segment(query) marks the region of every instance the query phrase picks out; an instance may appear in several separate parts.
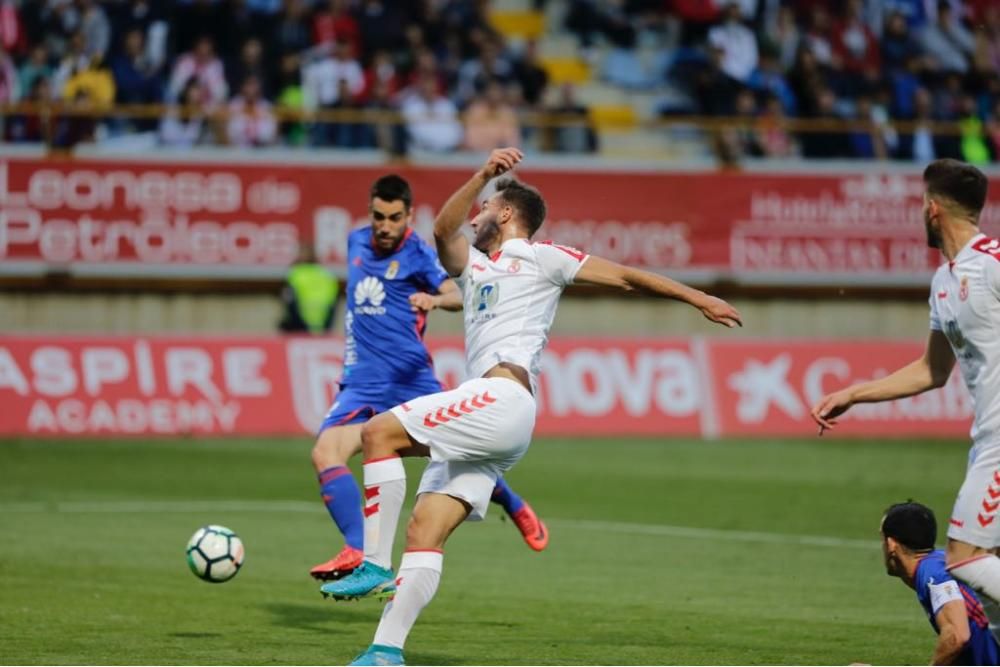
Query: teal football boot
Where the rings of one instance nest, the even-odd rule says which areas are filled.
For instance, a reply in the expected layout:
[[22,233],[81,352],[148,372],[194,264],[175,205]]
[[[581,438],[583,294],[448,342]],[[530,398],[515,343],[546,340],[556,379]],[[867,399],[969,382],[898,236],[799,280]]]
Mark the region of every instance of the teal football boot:
[[350,663],[350,665],[367,666],[398,666],[405,665],[402,650],[398,648],[388,646],[373,644]]
[[365,561],[349,575],[337,581],[330,582],[321,586],[320,591],[324,597],[331,597],[337,600],[354,600],[369,597],[381,600],[389,599],[395,594],[396,590],[393,571],[376,565],[368,561]]

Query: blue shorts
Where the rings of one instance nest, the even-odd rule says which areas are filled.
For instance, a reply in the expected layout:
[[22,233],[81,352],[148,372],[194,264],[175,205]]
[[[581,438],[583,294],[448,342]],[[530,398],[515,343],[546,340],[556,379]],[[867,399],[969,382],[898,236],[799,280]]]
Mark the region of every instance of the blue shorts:
[[376,415],[420,396],[441,392],[443,388],[441,384],[431,373],[407,383],[368,384],[356,386],[342,385],[333,404],[326,415],[317,433],[321,433],[328,428],[353,424],[364,423]]

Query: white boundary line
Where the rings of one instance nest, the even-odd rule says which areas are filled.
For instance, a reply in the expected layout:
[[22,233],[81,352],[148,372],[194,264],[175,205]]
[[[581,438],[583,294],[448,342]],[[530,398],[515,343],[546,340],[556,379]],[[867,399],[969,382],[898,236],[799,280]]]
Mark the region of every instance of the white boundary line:
[[[323,513],[319,502],[293,501],[258,501],[220,500],[216,501],[116,501],[20,502],[0,503],[0,517],[11,514],[61,513],[66,514],[127,514],[233,512],[266,513]],[[573,519],[547,519],[547,523],[555,527],[632,535],[701,540],[856,549],[874,551],[878,549],[878,541],[839,538],[829,536],[790,534],[623,522]]]

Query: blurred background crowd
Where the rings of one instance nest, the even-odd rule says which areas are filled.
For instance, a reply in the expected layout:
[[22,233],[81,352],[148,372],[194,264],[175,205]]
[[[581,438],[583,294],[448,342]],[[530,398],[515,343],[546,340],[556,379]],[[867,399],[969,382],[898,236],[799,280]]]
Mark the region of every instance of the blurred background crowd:
[[[0,0],[0,98],[3,138],[10,142],[43,142],[68,148],[82,142],[138,138],[172,148],[208,144],[250,147],[274,145],[444,152],[518,145],[558,152],[610,152],[630,142],[640,148],[652,133],[669,134],[672,144],[729,158],[778,157],[927,160],[950,156],[981,164],[1000,159],[1000,0],[495,0]],[[164,105],[131,113],[124,105]]]

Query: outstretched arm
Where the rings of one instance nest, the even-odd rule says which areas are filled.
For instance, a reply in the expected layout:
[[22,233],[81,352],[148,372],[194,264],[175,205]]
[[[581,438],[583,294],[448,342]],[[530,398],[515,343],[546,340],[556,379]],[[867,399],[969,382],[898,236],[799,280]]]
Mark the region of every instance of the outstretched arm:
[[461,274],[468,261],[468,241],[461,232],[461,228],[468,218],[471,209],[477,198],[490,180],[511,170],[524,157],[520,150],[512,148],[493,150],[486,163],[471,179],[449,198],[440,211],[435,221],[434,234],[439,259],[449,275],[456,276]]
[[574,283],[618,288],[627,291],[638,291],[687,303],[700,310],[705,317],[711,321],[730,327],[742,326],[741,316],[737,310],[723,300],[663,276],[623,265],[598,257],[590,256],[575,275]]
[[811,415],[820,427],[820,434],[826,429],[832,429],[837,422],[836,418],[845,412],[856,403],[866,403],[887,401],[915,395],[945,385],[955,363],[955,357],[946,337],[941,331],[931,330],[924,356],[885,377],[877,380],[857,384],[823,397],[812,409]]

